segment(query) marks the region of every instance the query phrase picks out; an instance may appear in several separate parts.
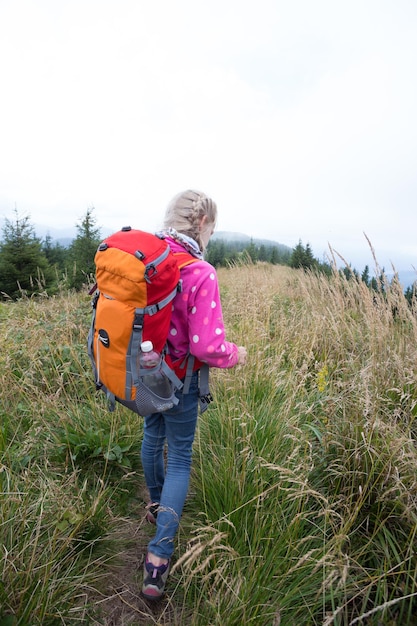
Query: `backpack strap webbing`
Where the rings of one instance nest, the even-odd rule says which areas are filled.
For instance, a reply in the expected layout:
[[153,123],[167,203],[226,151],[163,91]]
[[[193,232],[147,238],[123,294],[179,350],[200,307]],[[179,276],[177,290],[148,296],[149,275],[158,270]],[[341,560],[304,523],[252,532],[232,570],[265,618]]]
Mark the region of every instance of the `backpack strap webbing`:
[[174,290],[172,290],[170,294],[163,299],[156,303],[151,305],[147,305],[146,307],[142,309],[142,314],[147,314],[151,316],[155,314],[164,307],[172,301],[178,292],[178,286],[176,286]]
[[190,385],[192,375],[194,371],[194,363],[195,359],[193,355],[189,354],[187,358],[186,356],[187,361],[186,374],[184,380],[183,393],[188,395],[189,391]]
[[115,395],[108,390],[107,389],[106,394],[108,403],[108,407],[110,412],[114,412],[115,410],[116,400]]
[[[200,412],[202,413],[207,409],[208,405],[213,399],[209,386],[209,366],[203,363],[199,369],[199,402]],[[188,354],[187,361],[186,375],[184,381],[183,393],[188,394],[192,375],[194,371],[195,359],[194,355]],[[200,260],[187,252],[175,252],[174,255],[176,258],[178,266],[181,270],[184,267]]]
[[213,400],[209,387],[209,367],[207,364],[203,364],[201,368],[199,373],[200,377],[199,394],[199,400],[200,412],[202,413],[206,410],[208,406]]
[[[199,369],[199,404],[200,412],[203,413],[213,399],[209,386],[209,366],[204,362]],[[187,367],[184,382],[183,393],[186,394],[189,392],[191,378],[194,372],[194,367],[195,357],[190,354],[186,357],[187,361]]]

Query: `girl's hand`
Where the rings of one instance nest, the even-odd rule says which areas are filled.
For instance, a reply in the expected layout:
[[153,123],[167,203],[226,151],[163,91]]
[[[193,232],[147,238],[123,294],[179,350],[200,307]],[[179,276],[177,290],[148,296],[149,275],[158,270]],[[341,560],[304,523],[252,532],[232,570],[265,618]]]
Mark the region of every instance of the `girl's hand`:
[[238,364],[240,365],[244,365],[246,361],[247,353],[247,352],[246,348],[242,346],[238,346]]

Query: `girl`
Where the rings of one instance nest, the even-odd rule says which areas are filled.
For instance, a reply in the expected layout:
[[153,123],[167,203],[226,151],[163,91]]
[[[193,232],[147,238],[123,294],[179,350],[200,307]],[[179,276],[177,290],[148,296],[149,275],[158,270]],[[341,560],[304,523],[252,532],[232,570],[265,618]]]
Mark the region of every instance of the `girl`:
[[[142,461],[145,478],[151,501],[147,516],[148,520],[156,524],[156,533],[148,545],[148,552],[145,560],[142,593],[147,599],[158,599],[163,595],[174,547],[174,543],[189,485],[192,451],[198,413],[199,385],[198,363],[212,367],[229,368],[246,362],[246,349],[226,341],[216,271],[209,263],[203,260],[203,253],[215,228],[217,213],[216,204],[203,193],[193,190],[187,190],[175,196],[168,206],[165,215],[163,236],[169,244],[173,252],[187,252],[199,260],[186,266],[181,270],[182,290],[174,300],[168,346],[174,368],[184,361],[189,354],[194,355],[197,364],[187,392],[178,392],[179,404],[166,412],[149,415],[144,419],[144,436],[142,446]],[[165,441],[167,445],[167,462],[165,470],[164,455]]]

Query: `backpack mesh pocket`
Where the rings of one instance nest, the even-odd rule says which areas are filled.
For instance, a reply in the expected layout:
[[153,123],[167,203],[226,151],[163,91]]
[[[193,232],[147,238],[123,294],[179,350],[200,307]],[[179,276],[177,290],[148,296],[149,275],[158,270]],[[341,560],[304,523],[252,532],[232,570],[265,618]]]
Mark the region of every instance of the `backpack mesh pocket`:
[[174,406],[178,402],[174,394],[174,390],[172,388],[170,395],[167,397],[158,396],[141,381],[139,381],[136,390],[136,394],[135,401],[138,412],[141,416],[149,415],[156,412],[163,412],[168,410]]

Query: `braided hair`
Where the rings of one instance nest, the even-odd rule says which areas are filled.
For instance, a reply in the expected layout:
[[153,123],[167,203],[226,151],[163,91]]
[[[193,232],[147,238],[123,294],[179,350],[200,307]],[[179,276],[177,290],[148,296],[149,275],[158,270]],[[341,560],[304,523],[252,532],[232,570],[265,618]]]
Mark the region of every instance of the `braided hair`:
[[206,216],[207,220],[207,224],[215,226],[217,215],[217,207],[214,201],[203,193],[195,190],[186,190],[176,195],[169,203],[165,213],[164,226],[165,229],[172,228],[190,237],[195,240],[203,251],[205,247],[200,235],[200,227],[202,218]]

